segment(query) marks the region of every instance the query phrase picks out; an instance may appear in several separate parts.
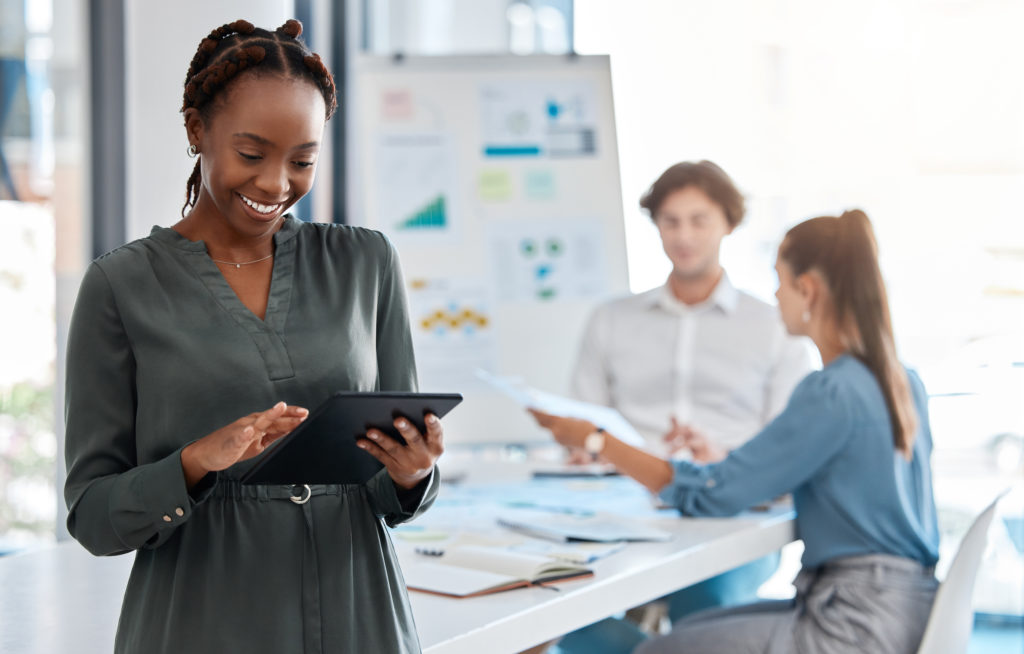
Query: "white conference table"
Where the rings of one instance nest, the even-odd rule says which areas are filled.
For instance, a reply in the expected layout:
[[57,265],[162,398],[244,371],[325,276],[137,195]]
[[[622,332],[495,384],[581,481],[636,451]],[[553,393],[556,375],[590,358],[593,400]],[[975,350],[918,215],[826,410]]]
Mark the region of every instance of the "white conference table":
[[[591,578],[558,584],[559,592],[532,587],[468,599],[456,599],[410,591],[410,599],[425,654],[513,653],[774,552],[795,539],[793,512],[785,505],[726,519],[684,519],[664,511],[655,515],[638,506],[643,521],[673,534],[671,541],[654,543],[632,543],[620,551],[590,564],[596,574]],[[0,651],[10,654],[47,653],[105,654],[110,653],[123,593],[132,561],[131,555],[96,559],[73,541],[27,553],[0,558]],[[620,495],[625,481],[589,481],[551,480],[545,491],[561,488],[584,492],[604,482],[604,492]],[[437,506],[420,518],[430,529],[432,512],[444,518],[446,498],[477,486],[471,477],[465,484],[442,490]],[[403,562],[416,555],[398,530],[394,539]],[[490,473],[485,475],[493,485],[499,477],[508,489],[528,482]],[[534,486],[531,497],[538,496]]]

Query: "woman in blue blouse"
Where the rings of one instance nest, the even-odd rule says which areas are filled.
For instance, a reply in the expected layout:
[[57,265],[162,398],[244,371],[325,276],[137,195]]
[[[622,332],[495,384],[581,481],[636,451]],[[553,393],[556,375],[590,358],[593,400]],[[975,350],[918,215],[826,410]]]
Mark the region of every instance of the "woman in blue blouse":
[[670,634],[643,642],[635,651],[642,654],[763,653],[799,652],[803,654],[860,652],[911,654],[920,642],[937,585],[932,572],[937,559],[938,537],[929,463],[932,445],[927,413],[927,397],[919,378],[900,364],[896,356],[885,287],[880,272],[872,227],[866,215],[858,210],[807,220],[789,231],[779,249],[777,299],[788,332],[811,337],[820,352],[824,368],[807,376],[795,389],[785,410],[753,439],[717,463],[706,465],[661,459],[625,444],[586,421],[534,414],[564,446],[582,447],[584,443],[688,516],[727,516],[784,493],[793,493],[798,532],[805,545],[796,599],[699,613],[677,623]]

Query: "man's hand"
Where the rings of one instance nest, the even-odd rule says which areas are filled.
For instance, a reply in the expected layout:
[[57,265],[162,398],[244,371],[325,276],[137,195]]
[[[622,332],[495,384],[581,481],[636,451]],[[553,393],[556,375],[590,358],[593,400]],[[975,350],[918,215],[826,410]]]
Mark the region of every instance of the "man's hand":
[[695,461],[701,463],[712,463],[724,459],[728,454],[728,450],[714,443],[701,432],[688,425],[682,425],[672,415],[670,431],[664,435],[663,440],[668,446],[671,454],[685,449],[690,451]]

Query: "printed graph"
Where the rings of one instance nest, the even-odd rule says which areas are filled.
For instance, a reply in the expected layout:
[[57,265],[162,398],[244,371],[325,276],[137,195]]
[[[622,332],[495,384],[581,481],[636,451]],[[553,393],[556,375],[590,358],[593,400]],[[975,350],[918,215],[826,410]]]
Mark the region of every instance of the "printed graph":
[[397,228],[404,230],[425,229],[435,229],[447,227],[447,218],[445,196],[439,195],[425,206],[397,224]]
[[487,316],[473,308],[461,308],[457,305],[451,304],[444,308],[434,310],[421,318],[420,325],[424,330],[438,333],[447,330],[457,330],[470,331],[487,328],[491,322]]

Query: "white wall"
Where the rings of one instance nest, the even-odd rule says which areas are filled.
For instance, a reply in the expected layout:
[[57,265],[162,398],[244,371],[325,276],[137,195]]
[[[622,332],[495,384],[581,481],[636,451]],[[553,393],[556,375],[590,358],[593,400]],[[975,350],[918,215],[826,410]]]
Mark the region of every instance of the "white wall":
[[258,26],[273,29],[292,16],[294,4],[291,0],[218,0],[214,2],[199,0],[177,0],[173,2],[127,2],[125,22],[126,36],[126,84],[127,102],[126,119],[127,177],[125,181],[127,214],[126,241],[148,235],[153,225],[169,226],[178,220],[185,196],[185,186],[195,161],[186,155],[187,141],[180,112],[184,80],[191,60],[201,39],[218,26],[242,17]]
[[1024,47],[1018,33],[1024,17],[1021,0],[918,2],[914,0],[865,0],[859,3],[813,0],[724,0],[707,4],[661,0],[578,0],[575,5],[577,49],[582,53],[610,53],[617,115],[631,285],[638,291],[662,282],[669,268],[654,229],[636,205],[640,195],[665,167],[676,161],[706,158],[722,164],[748,196],[748,220],[723,246],[723,260],[734,281],[771,301],[775,248],[785,228],[802,219],[860,206],[875,222],[902,352],[907,361],[921,366],[975,336],[1024,327],[1024,223],[1020,219],[1024,172],[1024,78],[1019,73]]

